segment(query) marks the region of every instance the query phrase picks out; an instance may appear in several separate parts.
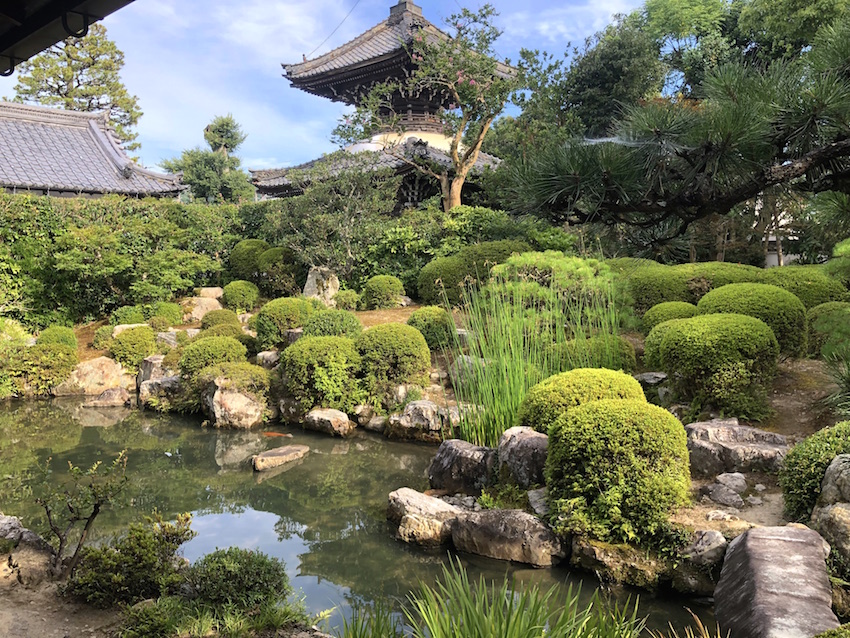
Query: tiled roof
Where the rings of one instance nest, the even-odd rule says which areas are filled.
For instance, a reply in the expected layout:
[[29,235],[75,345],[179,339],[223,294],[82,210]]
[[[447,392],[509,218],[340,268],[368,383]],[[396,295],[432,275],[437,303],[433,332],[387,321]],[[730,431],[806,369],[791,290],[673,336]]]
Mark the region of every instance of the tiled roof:
[[[332,176],[354,165],[365,165],[371,170],[392,169],[399,172],[415,170],[404,157],[423,157],[442,166],[452,166],[451,159],[447,153],[417,139],[408,139],[403,145],[390,149],[374,152],[373,162],[361,164],[352,156],[352,160],[336,159],[328,169],[328,174]],[[293,184],[287,176],[290,172],[307,170],[329,160],[322,158],[293,167],[282,169],[252,170],[252,182],[260,190],[285,190]],[[500,159],[482,152],[479,155],[473,168],[473,172],[479,172],[489,167],[494,168],[500,163]]]
[[183,189],[179,176],[155,173],[137,165],[127,157],[109,128],[106,113],[83,113],[12,103],[0,102],[0,186],[9,189],[122,194],[137,196],[151,195],[156,196],[175,194]]

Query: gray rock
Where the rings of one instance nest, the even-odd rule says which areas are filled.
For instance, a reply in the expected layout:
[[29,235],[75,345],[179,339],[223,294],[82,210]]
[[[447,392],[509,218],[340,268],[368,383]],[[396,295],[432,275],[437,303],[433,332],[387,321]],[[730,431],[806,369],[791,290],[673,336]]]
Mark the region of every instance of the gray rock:
[[291,329],[284,330],[284,336],[285,342],[289,345],[293,344],[300,339],[303,335],[303,328],[295,328]]
[[719,531],[713,530],[699,530],[695,532],[694,540],[682,551],[682,556],[687,560],[697,565],[710,566],[720,563],[723,559],[728,545],[728,541]]
[[199,328],[188,328],[183,331],[186,335],[188,339],[192,339],[199,335],[201,331]]
[[164,345],[170,348],[174,348],[178,346],[178,339],[176,331],[166,331],[162,332],[156,332],[156,340],[158,345]]
[[544,471],[548,446],[548,436],[528,427],[512,427],[505,431],[500,438],[498,445],[499,476],[501,480],[510,479],[523,488],[528,488],[534,485],[541,485],[545,482]]
[[124,332],[131,329],[141,327],[148,327],[148,324],[144,323],[138,323],[134,324],[120,324],[113,327],[113,330],[111,335],[113,339]]
[[421,545],[436,545],[446,543],[451,539],[451,530],[460,512],[458,508],[443,501],[408,488],[402,488],[390,493],[388,500],[387,518],[398,525],[397,537],[406,542]]
[[304,426],[305,429],[321,432],[332,435],[345,437],[353,433],[356,428],[356,424],[348,419],[348,415],[341,411],[332,409],[313,409],[305,415]]
[[239,319],[240,323],[244,325],[247,324],[254,315],[254,313],[246,312],[247,313],[242,313],[237,315],[238,319]]
[[652,387],[657,386],[663,383],[667,380],[668,376],[666,373],[660,372],[647,372],[644,373],[633,375],[636,380],[644,387]]
[[446,490],[452,493],[461,493],[479,495],[483,487],[490,485],[496,458],[496,451],[487,447],[477,446],[465,441],[457,439],[443,441],[429,467],[428,474],[431,488]]
[[474,378],[478,374],[479,374],[486,368],[487,362],[483,359],[466,355],[461,355],[455,359],[449,369],[449,375],[453,387],[461,387],[466,380]]
[[763,499],[753,495],[749,495],[751,496],[746,497],[745,501],[747,505],[752,506],[759,506],[763,504]]
[[184,316],[183,318],[186,323],[191,323],[200,322],[207,313],[214,310],[218,310],[223,308],[220,302],[216,299],[198,296],[184,299],[181,303],[184,311]]
[[302,424],[305,416],[304,411],[300,403],[290,396],[285,396],[279,400],[278,409],[279,407],[279,416],[280,420],[286,423],[298,424]]
[[309,447],[305,445],[289,445],[265,451],[252,457],[252,466],[255,471],[264,471],[294,462],[304,458],[310,451]]
[[536,517],[520,510],[485,510],[459,515],[452,528],[452,540],[457,550],[501,560],[507,560],[529,564],[539,567],[550,567],[559,563],[566,555],[566,551],[551,529]]
[[762,484],[756,484],[754,487],[755,491],[759,492],[763,492],[767,490],[766,486]]
[[706,516],[706,520],[711,521],[716,521],[729,522],[740,521],[739,517],[735,515],[737,513],[737,509],[735,513],[728,512],[721,510],[713,510],[708,512]]
[[223,295],[223,289],[220,287],[204,287],[196,289],[196,296],[198,297],[214,299],[220,299]]
[[55,559],[55,553],[51,546],[37,534],[23,527],[17,517],[5,516],[0,512],[0,539],[9,541],[14,545],[8,553],[0,554],[0,579],[15,579],[26,587],[32,587],[52,577],[52,570]]
[[267,351],[263,351],[258,353],[256,357],[257,365],[270,370],[277,366],[280,360],[280,352],[276,350],[271,350]]
[[443,439],[444,421],[439,408],[433,401],[421,400],[412,401],[405,406],[404,411],[401,415],[395,414],[390,416],[385,432],[388,437],[405,440],[413,440],[436,443]]
[[720,505],[742,509],[744,502],[740,495],[728,487],[719,483],[716,483],[703,487],[700,491],[703,496]]
[[389,420],[387,416],[374,416],[367,422],[364,428],[368,431],[379,433],[383,433],[384,432]]
[[308,298],[317,298],[328,307],[335,308],[335,302],[332,298],[339,292],[340,286],[338,277],[328,268],[314,266],[309,271],[307,279],[303,291],[303,295]]
[[836,555],[846,562],[850,559],[850,503],[834,503],[816,507],[811,518],[811,527],[820,533]]
[[[119,363],[108,357],[102,356],[78,364],[68,379],[61,384],[52,389],[53,396],[69,396],[78,395],[97,396],[106,390],[114,388],[126,387],[125,372]],[[135,379],[131,386],[135,388]]]
[[738,425],[737,419],[728,419],[694,423],[686,426],[691,469],[692,474],[699,476],[715,476],[724,472],[738,472],[759,471],[774,472],[778,471],[788,450],[788,446],[785,437],[751,427]]
[[[375,410],[373,406],[365,404],[361,405],[354,406],[353,414],[358,425],[365,428],[375,415]],[[383,425],[381,429],[383,431]]]
[[253,397],[230,386],[230,380],[225,377],[217,377],[205,387],[202,397],[202,406],[212,425],[219,428],[233,428],[246,429],[262,423],[264,419],[266,406]]
[[129,405],[131,401],[131,396],[127,390],[123,388],[111,388],[103,392],[94,399],[87,401],[83,406],[90,408],[102,408],[123,407]]
[[741,472],[736,472],[734,473],[725,473],[721,474],[716,477],[716,482],[729,488],[739,495],[744,493],[748,488],[746,478]]
[[611,544],[575,535],[572,539],[572,549],[570,559],[571,565],[596,574],[601,581],[626,584],[645,589],[654,590],[664,581],[669,578],[669,569],[668,562],[642,549],[625,544]]
[[142,383],[149,380],[160,379],[168,376],[172,376],[177,372],[165,368],[163,365],[164,355],[159,354],[147,357],[143,360],[136,378],[137,389],[141,387]]
[[407,307],[413,304],[413,300],[409,296],[403,295],[399,295],[396,300],[397,307]]
[[181,379],[178,375],[173,376],[149,380],[142,383],[139,389],[139,406],[158,409],[168,409],[169,402],[176,396],[180,389]]
[[463,348],[469,346],[473,337],[473,333],[466,329],[461,328],[457,328],[456,331],[460,347]]
[[768,638],[807,638],[840,626],[832,608],[832,588],[828,577],[823,551],[823,540],[817,532],[806,528],[787,526],[756,528],[749,530],[731,542],[727,550],[719,582],[715,590],[715,615],[723,633],[729,632],[732,636]]
[[529,505],[533,512],[540,518],[546,518],[549,514],[549,507],[547,501],[547,489],[544,487],[532,490],[528,490],[527,494]]
[[837,455],[833,460],[832,460],[825,473],[822,483],[822,487],[820,495],[818,499],[818,506],[824,506],[839,503],[850,503],[850,455],[847,454]]

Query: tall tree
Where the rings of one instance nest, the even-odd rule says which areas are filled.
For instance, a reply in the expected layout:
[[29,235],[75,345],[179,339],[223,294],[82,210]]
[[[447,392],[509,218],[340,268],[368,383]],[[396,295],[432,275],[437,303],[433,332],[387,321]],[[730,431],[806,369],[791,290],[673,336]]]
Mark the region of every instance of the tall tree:
[[240,168],[241,163],[238,157],[231,154],[239,147],[246,137],[241,128],[232,115],[216,116],[204,130],[204,138],[209,146],[209,150],[198,147],[184,150],[180,157],[164,160],[160,164],[168,172],[173,173],[182,172],[182,181],[190,187],[193,198],[211,203],[220,202],[236,202],[252,199],[253,189],[247,174]]
[[450,167],[412,160],[398,145],[399,157],[409,162],[418,170],[438,180],[441,186],[445,211],[461,204],[461,191],[469,173],[477,161],[484,139],[494,120],[503,110],[510,96],[518,86],[517,74],[506,64],[500,64],[493,45],[502,32],[492,23],[497,12],[487,3],[475,13],[463,8],[461,13],[452,15],[446,22],[454,32],[453,37],[444,38],[416,36],[409,46],[410,54],[417,65],[404,81],[383,83],[374,87],[352,118],[347,118],[335,129],[334,139],[342,144],[363,140],[380,131],[403,132],[402,117],[392,111],[392,97],[399,92],[411,95],[429,94],[440,97],[445,105],[439,113],[445,132],[450,138]]
[[107,35],[106,29],[100,22],[90,25],[88,35],[80,39],[71,37],[51,47],[42,53],[20,64],[18,80],[15,86],[15,101],[62,107],[68,110],[88,112],[108,111],[110,122],[127,151],[138,150],[137,133],[131,130],[137,123],[142,114],[138,104],[138,98],[130,94],[121,79],[120,72],[124,65],[124,55]]

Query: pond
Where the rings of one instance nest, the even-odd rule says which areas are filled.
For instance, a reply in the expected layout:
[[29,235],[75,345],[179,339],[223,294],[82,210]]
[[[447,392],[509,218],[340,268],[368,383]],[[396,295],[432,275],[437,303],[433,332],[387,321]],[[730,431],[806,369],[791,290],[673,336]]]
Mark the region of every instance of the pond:
[[[365,432],[346,440],[280,426],[248,431],[224,431],[200,427],[201,419],[122,409],[95,410],[83,407],[79,401],[54,401],[0,403],[0,478],[25,475],[52,456],[51,469],[56,474],[67,472],[68,461],[85,468],[100,459],[110,461],[124,448],[128,453],[127,472],[130,480],[118,506],[103,513],[96,522],[95,541],[113,535],[156,508],[167,518],[185,511],[192,512],[197,537],[185,545],[182,553],[191,561],[219,547],[236,546],[258,549],[284,560],[294,588],[301,590],[311,613],[334,608],[328,626],[337,628],[354,603],[389,597],[402,600],[421,582],[433,583],[447,561],[447,551],[415,549],[393,539],[385,517],[388,492],[406,486],[421,490],[428,488],[426,471],[435,447],[395,442]],[[582,596],[589,598],[599,585],[594,578],[562,568],[540,570],[469,555],[460,555],[472,578],[502,579],[505,574],[521,583],[535,583],[543,589],[581,585]],[[669,621],[679,628],[689,624],[688,607],[713,626],[710,607],[695,600],[643,597],[640,601],[641,613],[650,615],[651,625],[663,629]],[[254,473],[247,462],[253,454],[291,442],[308,445],[312,452],[299,464],[280,472]],[[0,495],[0,512],[17,515],[37,531],[45,532],[43,517],[31,498],[14,500],[5,488]],[[636,592],[620,591],[614,593],[623,600]],[[273,435],[289,432],[292,440]]]

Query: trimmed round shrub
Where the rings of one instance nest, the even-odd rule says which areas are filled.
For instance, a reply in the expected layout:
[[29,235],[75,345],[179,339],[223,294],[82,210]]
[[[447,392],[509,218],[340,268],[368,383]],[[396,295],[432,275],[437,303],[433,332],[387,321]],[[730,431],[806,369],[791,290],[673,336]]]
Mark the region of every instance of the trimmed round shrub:
[[122,332],[115,337],[110,345],[110,352],[114,359],[124,367],[131,371],[137,370],[145,358],[156,353],[156,334],[150,326],[139,326],[141,327],[130,328]]
[[144,323],[146,319],[143,309],[139,306],[122,306],[117,309],[111,314],[109,322],[112,325],[118,325],[137,324]]
[[158,316],[152,316],[147,322],[150,327],[156,332],[166,331],[170,326],[170,322],[166,317]]
[[422,382],[430,367],[430,351],[423,335],[415,328],[403,324],[391,323],[372,327],[361,334],[355,343],[362,358],[362,369],[370,390],[375,395],[386,392],[393,386],[398,384]]
[[314,311],[314,306],[307,299],[295,297],[286,297],[270,301],[263,306],[257,315],[256,328],[259,347],[266,349],[285,344],[285,330],[303,327]]
[[[530,245],[524,241],[512,240],[498,240],[478,243],[466,246],[456,254],[462,261],[467,274],[479,281],[485,281],[489,279],[490,269],[494,266],[502,263],[509,259],[513,254],[527,253],[532,250]],[[548,253],[558,253],[558,251],[548,251]]]
[[393,276],[387,275],[377,275],[369,279],[365,284],[361,293],[361,304],[366,310],[391,308],[396,306],[399,297],[406,294],[401,280]]
[[232,337],[238,340],[242,336],[245,334],[239,324],[227,323],[220,323],[203,330],[195,337],[193,341],[198,341],[207,338],[225,336]]
[[231,251],[229,260],[231,273],[235,276],[236,279],[249,280],[256,279],[260,270],[259,267],[259,258],[270,247],[265,241],[257,239],[246,239],[237,243]]
[[201,321],[201,329],[205,330],[214,326],[226,324],[241,326],[241,324],[237,315],[233,310],[225,309],[219,309],[217,310],[213,310],[205,314]]
[[659,263],[650,259],[627,257],[614,258],[606,259],[605,262],[611,270],[620,275],[629,276],[639,269],[649,267],[659,266]]
[[808,330],[808,353],[813,356],[828,356],[840,348],[850,345],[850,302],[827,302],[810,309],[807,314]]
[[690,293],[692,302],[697,303],[708,291],[733,283],[754,283],[759,282],[764,272],[763,269],[750,265],[712,261],[677,265],[672,267],[675,272],[684,274],[687,278],[686,285]]
[[553,529],[560,535],[578,533],[609,542],[632,542],[636,539],[645,541],[666,528],[671,510],[688,502],[690,486],[689,457],[685,430],[677,419],[665,409],[640,400],[602,399],[572,408],[558,418],[549,430],[549,443],[545,471],[549,505],[552,512]]
[[550,377],[529,389],[519,408],[516,419],[516,425],[529,427],[546,434],[554,422],[564,413],[571,409],[589,402],[604,399],[629,399],[639,401],[646,401],[644,393],[639,382],[631,376],[622,372],[607,369],[589,368],[578,368]]
[[677,271],[672,267],[658,264],[638,269],[628,275],[628,287],[634,301],[635,311],[639,317],[651,308],[661,303],[674,301],[685,302],[691,302],[693,298],[688,285],[688,274],[682,271]]
[[183,308],[177,303],[171,302],[159,301],[146,305],[142,308],[144,316],[148,319],[155,317],[160,317],[165,318],[168,322],[168,327],[182,324],[183,320]]
[[747,375],[745,387],[740,387],[740,393],[746,393],[767,382],[775,375],[779,347],[773,332],[763,321],[754,317],[736,314],[702,315],[687,319],[672,320],[658,325],[649,335],[660,329],[665,331],[658,348],[658,354],[662,369],[675,379],[680,392],[687,397],[695,397],[706,392],[713,376],[728,370],[731,364],[742,363],[746,366]]
[[791,448],[786,456],[778,477],[783,493],[786,513],[794,521],[808,523],[821,491],[823,479],[830,463],[838,454],[850,454],[850,421],[843,421],[814,433]]
[[17,321],[13,319],[5,317],[0,317],[0,347],[15,347],[24,345],[30,340],[31,336],[23,326]]
[[699,314],[731,313],[750,316],[760,319],[772,329],[779,345],[780,353],[789,356],[800,356],[806,353],[806,311],[802,302],[793,294],[781,288],[767,284],[743,283],[723,286],[708,293],[698,302]]
[[344,310],[353,311],[357,309],[360,303],[361,299],[360,295],[355,290],[339,290],[333,298],[337,309]]
[[450,313],[440,306],[425,306],[414,311],[408,319],[407,324],[421,332],[431,350],[446,348],[454,339],[455,325]]
[[292,591],[286,572],[284,563],[279,559],[268,556],[262,552],[234,547],[219,549],[198,559],[189,569],[188,578],[200,602],[216,606],[233,605],[241,609],[254,609],[265,603],[273,603],[286,598]]
[[307,280],[308,270],[296,257],[295,253],[287,248],[270,248],[261,254],[258,260],[259,277],[259,283],[265,294],[272,297],[295,296],[301,293]]
[[813,308],[818,305],[831,301],[841,301],[846,299],[847,290],[839,280],[828,275],[819,266],[811,265],[795,265],[770,268],[764,271],[761,279],[763,283],[770,284],[780,287],[796,295],[807,308]]
[[263,367],[244,361],[219,363],[203,368],[196,377],[198,386],[204,387],[219,378],[224,378],[223,388],[237,391],[252,397],[260,403],[265,404],[267,400],[270,386],[270,372]]
[[225,307],[236,312],[246,312],[253,309],[259,297],[259,291],[258,287],[249,281],[241,280],[237,280],[229,283],[223,288],[222,302]]
[[18,394],[48,395],[51,389],[69,378],[78,363],[78,358],[76,349],[62,343],[38,343],[34,346],[21,348],[9,358],[6,364],[6,369],[9,376],[13,381]]
[[650,370],[660,370],[663,366],[661,359],[661,344],[669,329],[679,320],[675,319],[671,319],[658,324],[649,331],[644,341],[643,365]]
[[96,329],[96,330],[93,336],[92,347],[98,350],[108,350],[112,341],[112,334],[114,327],[107,324]]
[[636,370],[636,356],[634,346],[626,339],[617,335],[598,335],[592,337],[567,341],[556,348],[556,352],[560,360],[560,369],[567,370],[578,367],[588,367],[605,368],[630,372]]
[[305,336],[284,350],[281,356],[280,371],[286,382],[287,389],[306,411],[316,407],[331,408],[349,412],[366,398],[357,378],[361,365],[361,358],[352,339],[339,336]]
[[318,310],[310,316],[304,327],[304,336],[344,336],[354,340],[363,330],[362,325],[357,317],[350,311],[338,309]]
[[459,305],[462,299],[462,293],[461,288],[468,273],[462,260],[456,256],[442,257],[432,260],[421,269],[417,279],[417,291],[419,298],[424,304],[439,305],[444,303],[444,296],[450,306]]
[[231,362],[240,362],[245,360],[247,353],[246,347],[233,337],[221,336],[212,337],[192,342],[186,345],[179,360],[178,366],[182,375],[188,378],[193,377],[204,368],[215,364]]
[[78,345],[77,339],[72,328],[63,326],[50,326],[42,331],[37,338],[36,343],[44,345],[51,344],[62,344],[70,347],[76,349]]
[[663,302],[654,306],[647,311],[642,318],[644,334],[648,334],[656,325],[672,319],[689,318],[698,315],[698,308],[694,304],[674,301],[675,302]]

